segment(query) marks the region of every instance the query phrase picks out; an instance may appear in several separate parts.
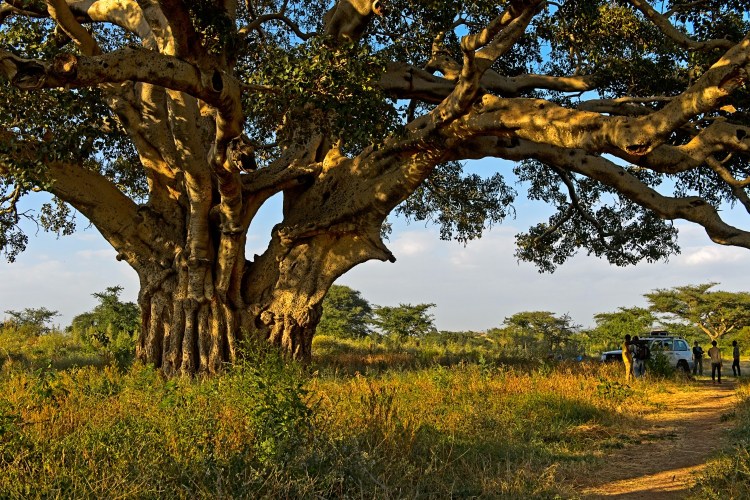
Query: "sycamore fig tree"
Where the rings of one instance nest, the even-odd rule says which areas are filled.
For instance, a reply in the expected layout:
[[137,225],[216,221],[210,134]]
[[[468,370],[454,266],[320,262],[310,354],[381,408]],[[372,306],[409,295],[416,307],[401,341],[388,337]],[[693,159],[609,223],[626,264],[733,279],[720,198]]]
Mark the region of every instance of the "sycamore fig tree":
[[[335,279],[359,263],[372,259],[395,260],[381,238],[388,214],[395,211],[415,220],[435,220],[443,238],[468,241],[511,212],[515,191],[502,180],[505,167],[529,188],[528,197],[550,203],[553,215],[518,237],[518,256],[551,270],[581,249],[621,265],[664,258],[677,250],[673,219],[699,223],[716,243],[750,248],[750,231],[740,228],[731,208],[748,211],[750,129],[748,7],[746,0],[570,0],[546,1],[280,0],[0,0],[0,245],[11,260],[28,242],[18,227],[20,199],[31,191],[47,191],[54,197],[35,216],[41,225],[64,234],[73,230],[74,216],[81,213],[139,275],[142,324],[136,355],[169,373],[213,372],[239,355],[238,343],[247,336],[266,340],[296,358],[308,358],[324,295]],[[258,209],[273,195],[283,196],[283,220],[273,229],[263,255],[245,255],[245,243]],[[464,174],[462,161],[489,157],[513,162],[482,162],[485,174]]]

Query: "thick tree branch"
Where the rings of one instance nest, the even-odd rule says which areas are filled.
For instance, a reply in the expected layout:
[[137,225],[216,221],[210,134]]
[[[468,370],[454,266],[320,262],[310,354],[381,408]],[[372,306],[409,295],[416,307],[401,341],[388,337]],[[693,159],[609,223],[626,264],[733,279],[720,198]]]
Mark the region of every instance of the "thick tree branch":
[[[421,100],[432,103],[440,103],[450,95],[455,89],[455,82],[434,75],[426,71],[404,63],[390,63],[381,78],[378,85],[384,92],[397,98]],[[589,76],[571,77],[561,77],[531,74],[512,77],[506,77],[491,71],[487,71],[480,82],[482,90],[506,97],[515,97],[528,90],[553,90],[563,92],[581,92],[596,88],[593,77]]]
[[153,31],[147,21],[141,8],[135,0],[81,0],[68,3],[71,11],[77,16],[81,16],[92,22],[112,23],[138,36],[143,42],[144,46],[150,49],[157,49],[157,43]]
[[674,27],[666,16],[661,15],[651,6],[647,0],[629,0],[629,2],[641,12],[650,20],[667,36],[675,42],[682,48],[693,51],[710,51],[714,49],[718,49],[729,50],[734,44],[730,40],[722,39],[709,40],[704,42],[698,42],[692,39]]
[[632,116],[644,116],[653,113],[654,109],[642,105],[660,102],[669,102],[674,98],[667,96],[656,96],[642,98],[630,97],[624,97],[613,99],[594,99],[582,102],[577,107],[578,110],[600,113],[606,113],[611,115]]
[[499,138],[485,138],[470,140],[463,144],[457,144],[452,154],[467,159],[495,156],[518,161],[529,157],[586,176],[610,187],[628,199],[668,220],[682,219],[696,223],[703,227],[711,240],[718,244],[736,246],[750,249],[750,232],[735,227],[722,220],[717,210],[700,197],[672,198],[661,194],[635,177],[626,169],[601,156],[594,155],[580,149],[567,149],[525,140],[510,141]]
[[164,254],[163,240],[156,225],[139,211],[138,206],[126,196],[111,182],[97,172],[74,165],[60,162],[50,162],[47,172],[52,182],[49,191],[73,206],[87,218],[101,233],[118,253],[118,259],[124,259],[136,269],[159,267],[159,263],[148,260]]
[[713,154],[724,151],[729,152],[750,153],[750,127],[746,127],[719,120],[712,123],[697,134],[686,144],[679,146],[663,145],[658,147],[648,154],[643,156],[623,155],[618,156],[638,166],[645,167],[657,172],[673,174],[697,168],[704,164]]
[[22,89],[95,86],[107,83],[120,83],[128,81],[144,82],[187,93],[217,108],[228,123],[235,124],[241,114],[239,107],[240,84],[233,76],[215,69],[203,69],[177,58],[140,49],[126,48],[110,53],[93,57],[78,57],[71,54],[60,54],[51,62],[23,59],[0,49],[0,74],[10,79],[11,83]]
[[[185,59],[194,61],[198,59],[202,59],[205,54],[200,46],[199,38],[189,17],[187,7],[182,0],[156,0],[159,6],[161,11],[165,16],[174,42],[174,55]],[[154,0],[147,0],[150,2]]]
[[639,146],[635,144],[631,146],[633,154],[644,154],[668,138],[674,130],[679,128],[695,116],[711,111],[720,106],[721,101],[730,95],[748,80],[748,66],[750,66],[750,33],[742,41],[732,47],[697,80],[692,86],[669,102],[660,110],[649,116],[638,119],[637,125],[653,137]]
[[83,54],[90,56],[100,55],[102,52],[92,35],[76,20],[67,3],[66,0],[47,0],[48,11],[51,18],[57,22],[60,27],[77,45]]
[[[543,89],[564,92],[584,92],[596,88],[594,76],[557,76],[529,74],[512,77],[503,76],[489,68],[482,76],[480,81],[482,89],[488,92],[495,93],[507,97],[514,97],[525,91],[536,89]],[[455,83],[460,77],[462,67],[442,48],[433,47],[432,57],[425,67],[425,70],[431,73],[438,71],[443,74],[443,78]],[[383,76],[387,82],[388,74]]]
[[158,1],[159,0],[136,0],[143,14],[143,16],[153,33],[158,45],[159,51],[168,55],[175,55],[177,52],[175,36],[173,35],[171,26],[168,21]]
[[[480,91],[482,77],[498,57],[511,48],[524,32],[543,0],[533,0],[526,2],[521,2],[522,8],[520,12],[512,8],[495,18],[486,29],[475,35],[467,35],[462,38],[461,47],[464,54],[464,61],[460,76],[453,91],[431,114],[435,126],[441,124],[448,123],[464,113],[468,107],[472,104]],[[476,51],[484,46],[482,51]]]

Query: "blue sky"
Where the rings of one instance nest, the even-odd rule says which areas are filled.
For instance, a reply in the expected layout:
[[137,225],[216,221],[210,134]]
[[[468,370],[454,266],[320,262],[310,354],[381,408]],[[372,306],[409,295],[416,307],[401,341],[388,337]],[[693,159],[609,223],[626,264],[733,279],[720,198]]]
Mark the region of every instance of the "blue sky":
[[[748,290],[747,277],[750,273],[750,251],[716,245],[709,240],[702,228],[688,223],[679,222],[681,254],[673,257],[667,263],[643,264],[634,267],[618,268],[594,257],[579,255],[559,268],[554,274],[539,274],[533,265],[517,261],[513,256],[514,235],[541,218],[548,208],[520,197],[515,204],[518,218],[493,227],[484,237],[467,245],[439,240],[437,228],[420,223],[395,222],[394,231],[387,244],[397,258],[396,264],[373,261],[360,265],[337,281],[360,291],[367,300],[378,305],[435,303],[434,313],[437,328],[447,330],[483,330],[501,325],[505,317],[521,311],[545,310],[558,314],[569,313],[574,322],[586,326],[593,325],[593,314],[613,311],[622,306],[646,305],[642,295],[654,289],[714,281],[721,283],[717,288],[732,291]],[[61,313],[57,323],[65,327],[75,315],[92,309],[97,303],[91,294],[115,285],[124,286],[123,298],[134,301],[137,297],[138,279],[127,263],[115,261],[115,254],[95,229],[79,221],[80,230],[74,235],[60,238],[27,225],[26,229],[30,237],[29,248],[12,264],[0,260],[0,318],[3,311],[43,306]],[[260,213],[250,230],[247,254],[262,253],[267,244],[271,228],[280,218],[279,200],[272,200]]]

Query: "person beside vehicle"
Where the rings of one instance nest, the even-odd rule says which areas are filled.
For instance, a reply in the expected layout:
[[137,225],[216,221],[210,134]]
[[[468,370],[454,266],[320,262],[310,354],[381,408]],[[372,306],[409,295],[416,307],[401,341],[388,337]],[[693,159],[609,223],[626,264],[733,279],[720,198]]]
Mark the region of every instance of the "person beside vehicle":
[[711,342],[712,347],[708,350],[708,354],[711,360],[711,365],[712,381],[716,384],[716,380],[715,376],[718,371],[718,383],[721,384],[721,372],[722,362],[721,353],[717,345],[717,341],[715,340]]
[[629,383],[632,379],[634,374],[633,369],[633,347],[631,341],[631,336],[627,333],[624,338],[624,342],[622,346],[622,354],[623,362],[625,366],[625,381]]
[[692,350],[693,354],[694,367],[693,368],[693,376],[698,374],[703,375],[703,367],[702,360],[704,352],[698,341],[694,341],[694,346]]
[[735,339],[732,344],[733,346],[733,359],[732,368],[734,376],[738,377],[741,375],[740,368],[740,351],[738,343]]
[[647,341],[640,341],[639,336],[634,336],[632,342],[635,348],[634,357],[634,375],[639,378],[645,376],[646,366],[646,361],[650,358],[650,353]]

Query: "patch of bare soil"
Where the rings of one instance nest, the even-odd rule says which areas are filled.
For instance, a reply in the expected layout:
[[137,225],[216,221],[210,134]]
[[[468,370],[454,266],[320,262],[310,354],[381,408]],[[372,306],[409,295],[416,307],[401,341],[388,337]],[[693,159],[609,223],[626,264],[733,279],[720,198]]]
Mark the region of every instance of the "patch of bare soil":
[[666,499],[683,498],[695,481],[695,474],[704,466],[707,459],[725,444],[726,435],[724,431],[732,426],[732,422],[721,417],[731,412],[737,401],[734,389],[734,381],[730,379],[715,385],[709,380],[699,382],[695,389],[655,395],[651,401],[657,405],[654,410],[642,417],[638,436],[622,448],[608,451],[603,457],[603,466],[590,472],[577,489],[582,498],[603,499]]

